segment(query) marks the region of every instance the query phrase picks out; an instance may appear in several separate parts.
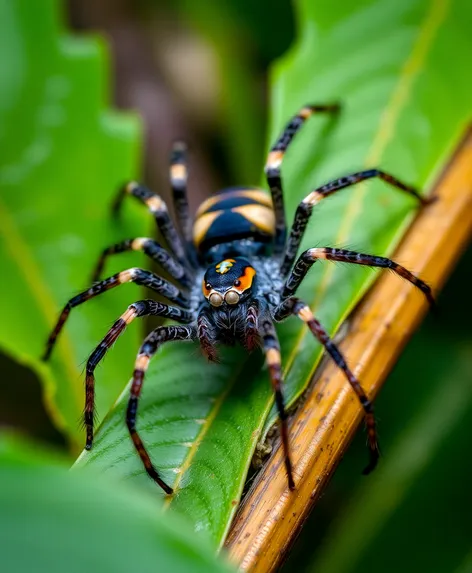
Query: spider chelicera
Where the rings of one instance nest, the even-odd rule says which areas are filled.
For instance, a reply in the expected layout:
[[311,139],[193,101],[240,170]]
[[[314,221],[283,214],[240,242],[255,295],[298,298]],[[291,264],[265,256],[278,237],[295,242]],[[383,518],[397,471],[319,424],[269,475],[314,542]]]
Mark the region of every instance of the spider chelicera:
[[[369,473],[377,464],[379,453],[375,421],[371,402],[335,344],[307,305],[295,295],[308,270],[319,259],[390,269],[420,289],[430,304],[435,303],[430,287],[407,269],[387,258],[336,248],[311,248],[302,253],[295,262],[300,243],[314,207],[327,196],[368,179],[377,178],[414,197],[421,205],[429,202],[413,188],[380,169],[368,169],[332,181],[310,192],[299,205],[289,233],[286,225],[280,168],[284,154],[296,133],[311,115],[318,112],[338,112],[339,105],[306,105],[290,121],[269,153],[265,168],[270,195],[265,190],[249,187],[235,187],[224,189],[204,202],[197,211],[193,225],[189,213],[186,192],[187,173],[185,144],[175,143],[171,157],[170,178],[179,232],[175,227],[162,199],[142,185],[132,182],[122,188],[113,206],[114,212],[118,211],[125,196],[132,195],[149,208],[167,245],[167,250],[150,237],[129,239],[104,250],[95,269],[93,287],[68,300],[47,342],[44,359],[48,359],[58,336],[72,308],[128,281],[153,289],[172,304],[166,304],[152,300],[141,300],[132,304],[113,325],[89,358],[86,367],[86,392],[84,418],[86,430],[86,450],[91,449],[93,440],[95,368],[124,329],[137,317],[156,315],[171,319],[178,324],[159,326],[146,337],[136,359],[126,417],[126,421],[132,440],[149,476],[169,495],[174,491],[159,475],[136,429],[138,402],[149,361],[163,343],[171,341],[199,341],[203,354],[210,360],[215,360],[217,344],[242,343],[249,352],[260,346],[264,353],[279,415],[289,488],[294,489],[287,422],[282,385],[280,348],[274,324],[294,314],[303,321],[343,372],[363,407],[368,435],[370,461],[363,473]],[[165,280],[152,272],[138,268],[127,269],[104,280],[98,280],[108,256],[129,250],[142,251],[165,270],[179,286]]]

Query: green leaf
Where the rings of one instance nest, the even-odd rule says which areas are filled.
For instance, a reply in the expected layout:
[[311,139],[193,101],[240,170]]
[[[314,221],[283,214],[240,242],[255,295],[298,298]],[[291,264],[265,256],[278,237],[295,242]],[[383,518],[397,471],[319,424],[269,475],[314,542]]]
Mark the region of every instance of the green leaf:
[[[399,3],[372,1],[338,3],[334,11],[331,2],[305,0],[298,3],[299,39],[291,52],[276,65],[273,75],[273,115],[270,142],[280,131],[285,121],[306,103],[342,101],[344,110],[338,122],[324,118],[311,119],[286,155],[283,171],[289,220],[298,202],[316,186],[364,167],[379,166],[427,192],[470,118],[471,77],[464,73],[472,45],[466,23],[472,12],[466,0]],[[266,418],[273,401],[266,371],[253,362],[243,364],[242,354],[228,352],[221,366],[206,365],[197,355],[197,348],[178,344],[164,347],[147,376],[138,414],[138,427],[157,467],[178,492],[164,504],[188,518],[198,531],[206,530],[218,545],[223,540],[238,499],[253,448],[275,419],[274,411]],[[319,206],[304,240],[304,247],[320,245],[346,245],[379,255],[389,253],[401,237],[417,208],[413,201],[383,184],[373,181],[356,189],[345,190]],[[300,292],[330,332],[334,332],[375,278],[359,269],[320,263],[307,278]],[[150,488],[124,427],[125,392],[100,429],[93,452],[82,455],[78,465],[92,465]],[[294,318],[279,328],[286,374],[287,400],[291,404],[307,385],[321,356],[321,348]],[[155,487],[155,495],[164,498],[163,494]]]
[[11,573],[30,571],[54,573],[93,571],[110,571],[127,573],[132,570],[142,572],[169,571],[176,572],[228,573],[234,569],[220,559],[215,558],[209,543],[196,539],[190,528],[175,516],[161,516],[152,497],[117,484],[111,484],[100,476],[71,473],[54,458],[31,444],[27,445],[2,435],[0,439],[0,469],[2,477],[2,487],[0,491],[0,533],[2,553],[2,569]]
[[[0,49],[5,56],[2,66],[3,79],[0,94],[0,183],[2,190],[0,201],[0,255],[3,277],[0,288],[0,345],[10,356],[34,369],[42,380],[48,410],[57,425],[73,439],[83,443],[83,436],[78,424],[84,401],[82,365],[109,325],[139,293],[124,289],[74,311],[54,353],[51,366],[39,362],[46,339],[67,299],[89,286],[91,270],[101,249],[127,236],[143,234],[143,220],[130,214],[121,226],[112,225],[108,215],[108,207],[115,187],[136,173],[139,147],[139,126],[135,117],[119,115],[107,108],[108,63],[103,43],[96,39],[75,38],[66,34],[59,20],[57,0],[34,3],[16,0],[0,3]],[[127,380],[122,373],[131,364],[138,342],[137,329],[130,329],[114,358],[102,369],[100,387],[97,393],[99,413],[105,413]]]
[[[261,418],[260,407],[265,404],[266,414],[270,406],[268,384],[259,384],[251,375],[260,369],[261,361],[255,354],[248,363],[244,350],[226,349],[221,353],[221,363],[216,366],[204,361],[197,349],[187,344],[174,345],[165,345],[150,367],[139,408],[138,427],[143,440],[151,452],[164,479],[177,490],[174,496],[165,498],[164,505],[190,518],[196,530],[208,532],[218,544],[229,526],[228,514],[236,509],[244,482],[241,478],[247,470],[257,435],[251,436],[260,426]],[[129,393],[127,388],[115,407],[107,417],[97,433],[92,451],[82,453],[75,467],[90,465],[111,477],[117,474],[136,483],[164,500],[163,492],[145,474],[124,427],[126,404]],[[230,478],[239,475],[239,479]]]

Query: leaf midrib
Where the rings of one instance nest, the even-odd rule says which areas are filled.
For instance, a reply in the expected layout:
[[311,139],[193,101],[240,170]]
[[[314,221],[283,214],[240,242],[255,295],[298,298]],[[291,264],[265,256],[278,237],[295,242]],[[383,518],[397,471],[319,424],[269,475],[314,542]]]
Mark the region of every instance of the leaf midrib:
[[212,407],[203,424],[200,431],[193,442],[182,462],[179,473],[173,485],[174,495],[165,498],[163,509],[167,511],[175,497],[175,493],[178,489],[183,477],[190,466],[200,446],[212,425],[225,400],[233,388],[241,373],[247,361],[241,361],[241,367],[237,369],[232,377],[231,382],[226,384],[222,392],[214,402]]

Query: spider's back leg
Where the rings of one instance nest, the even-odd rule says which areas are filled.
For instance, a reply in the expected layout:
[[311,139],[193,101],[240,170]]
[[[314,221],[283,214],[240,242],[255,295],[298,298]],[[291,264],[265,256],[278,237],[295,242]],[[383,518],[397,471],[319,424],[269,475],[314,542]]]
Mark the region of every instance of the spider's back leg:
[[282,183],[281,178],[281,166],[284,155],[294,137],[307,119],[315,113],[326,112],[334,113],[340,110],[339,104],[329,104],[325,105],[306,105],[293,117],[285,127],[282,133],[270,150],[265,167],[265,172],[272,197],[276,223],[276,230],[274,246],[274,255],[280,255],[283,251],[287,234]]

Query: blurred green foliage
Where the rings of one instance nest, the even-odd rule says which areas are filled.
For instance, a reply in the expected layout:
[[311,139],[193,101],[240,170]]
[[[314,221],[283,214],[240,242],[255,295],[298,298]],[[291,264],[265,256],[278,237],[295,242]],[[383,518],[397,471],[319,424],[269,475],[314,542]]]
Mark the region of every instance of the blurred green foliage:
[[[36,370],[45,383],[48,411],[73,440],[82,439],[76,424],[83,398],[79,366],[112,321],[139,293],[115,292],[74,312],[50,371],[37,362],[43,340],[63,301],[84,286],[99,249],[128,236],[143,234],[146,216],[130,206],[120,224],[110,222],[106,209],[116,184],[137,173],[138,128],[134,119],[117,117],[106,109],[106,66],[98,42],[67,37],[52,14],[53,0],[39,10],[19,0],[0,4],[0,27],[6,27],[1,42],[11,55],[2,84],[18,88],[0,95],[0,116],[6,118],[1,136],[6,152],[0,167],[4,241],[1,261],[12,282],[4,283],[2,347]],[[276,64],[272,75],[271,142],[286,120],[304,103],[342,99],[344,109],[339,121],[313,118],[298,137],[284,164],[289,219],[298,201],[316,185],[374,163],[426,189],[433,182],[470,117],[471,76],[464,73],[471,51],[468,28],[471,12],[466,0],[396,3],[389,0],[331,3],[302,1],[296,5],[299,37],[289,54]],[[353,571],[359,567],[386,571],[407,565],[416,568],[427,550],[430,571],[450,571],[466,559],[470,502],[467,487],[469,468],[460,455],[470,431],[471,352],[458,300],[453,291],[447,322],[426,322],[427,335],[415,340],[377,402],[386,459],[378,474],[361,483],[358,477],[364,453],[363,435],[356,441],[306,531],[292,562],[304,570]],[[221,367],[208,366],[190,346],[166,347],[150,370],[137,422],[159,468],[178,481],[180,488],[170,506],[190,519],[195,530],[208,532],[216,543],[221,544],[236,506],[254,445],[273,420],[274,412],[263,428],[272,400],[265,372],[252,376],[260,367],[260,356],[245,364],[240,353],[225,353]],[[219,72],[224,87],[222,113],[234,184],[258,179],[263,158],[263,106],[256,79],[260,64],[287,48],[293,24],[288,3],[242,5],[235,1],[193,3],[181,0],[173,8],[210,41],[219,59]],[[413,214],[411,201],[373,181],[366,190],[348,191],[321,205],[307,236],[306,245],[341,244],[378,254],[390,251]],[[96,447],[78,465],[96,465],[111,483],[115,474],[141,484],[157,501],[161,494],[144,475],[122,423],[126,393],[98,433]],[[350,268],[313,272],[303,291],[325,324],[333,331],[372,281],[372,276]],[[294,401],[310,377],[321,351],[294,320],[281,329],[290,399]],[[122,339],[98,375],[99,410],[104,413],[130,374],[139,336],[137,326]],[[454,489],[455,528],[443,526],[451,521],[450,480]],[[118,270],[140,262],[127,257],[116,263]],[[150,0],[158,18],[161,4]],[[467,279],[468,265],[457,275]],[[68,344],[72,358],[63,358]],[[445,543],[432,546],[440,535]]]
[[[115,293],[101,304],[93,304],[71,317],[72,331],[67,328],[49,366],[40,361],[47,334],[57,319],[59,310],[70,296],[89,286],[91,270],[101,248],[128,234],[142,234],[145,227],[143,219],[130,216],[118,227],[111,224],[108,217],[108,205],[117,186],[137,173],[140,133],[139,118],[117,114],[108,109],[108,63],[102,40],[72,37],[65,32],[59,19],[58,0],[50,0],[37,5],[19,0],[0,3],[0,45],[2,53],[9,54],[2,67],[2,88],[0,92],[0,142],[2,149],[0,164],[0,225],[1,229],[0,258],[5,279],[1,282],[0,311],[3,318],[0,328],[0,344],[4,351],[36,372],[42,381],[46,406],[55,423],[75,444],[82,443],[82,431],[78,424],[84,401],[81,365],[104,332],[104,325],[129,304],[125,291]],[[123,372],[133,359],[139,332],[130,330],[115,360],[109,362],[102,370],[103,382],[97,395],[98,412],[105,413],[123,387]]]
[[222,134],[231,179],[229,184],[253,184],[259,180],[264,159],[265,119],[266,97],[263,91],[259,75],[261,67],[265,70],[270,61],[282,55],[289,46],[294,34],[294,27],[292,7],[286,0],[275,0],[270,3],[262,2],[224,0],[217,2],[209,0],[197,3],[192,0],[179,0],[173,4],[182,19],[201,34],[213,47],[218,63],[218,72],[220,80],[220,121],[223,125]]
[[29,570],[38,573],[82,573],[86,571],[108,571],[127,573],[131,570],[142,573],[159,571],[178,573],[228,573],[235,570],[220,559],[216,559],[210,544],[201,539],[197,540],[188,526],[174,516],[160,516],[154,498],[121,485],[113,484],[106,478],[92,474],[69,473],[65,463],[45,451],[6,436],[0,436],[0,459],[1,477],[0,500],[0,541],[2,570],[9,573],[24,573]]

